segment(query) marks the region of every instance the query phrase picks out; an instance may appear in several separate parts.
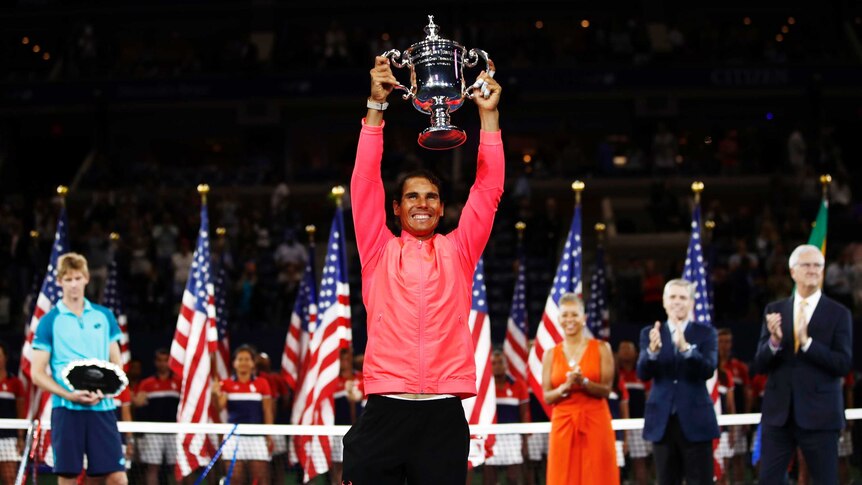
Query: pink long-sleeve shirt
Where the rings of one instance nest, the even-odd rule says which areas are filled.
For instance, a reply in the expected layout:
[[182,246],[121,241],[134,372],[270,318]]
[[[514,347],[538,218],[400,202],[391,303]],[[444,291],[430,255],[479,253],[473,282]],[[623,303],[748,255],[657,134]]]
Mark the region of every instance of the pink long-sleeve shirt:
[[386,227],[387,204],[380,166],[383,150],[383,126],[366,126],[363,121],[351,183],[353,217],[362,271],[362,297],[367,310],[368,337],[363,368],[366,394],[410,393],[451,394],[464,398],[476,396],[476,373],[473,342],[468,323],[473,272],[490,235],[494,218],[503,190],[505,163],[500,132],[481,132],[476,177],[456,229],[445,235],[436,234],[423,242],[404,231],[397,237]]

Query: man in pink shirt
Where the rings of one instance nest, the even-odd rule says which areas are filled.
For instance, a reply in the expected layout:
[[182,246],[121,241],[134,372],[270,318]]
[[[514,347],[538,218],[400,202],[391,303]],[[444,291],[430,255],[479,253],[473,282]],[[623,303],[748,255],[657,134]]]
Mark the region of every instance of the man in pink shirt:
[[443,236],[434,232],[444,211],[439,180],[428,171],[411,172],[400,181],[391,208],[402,229],[398,237],[386,228],[386,198],[381,175],[383,147],[383,112],[388,106],[386,100],[397,82],[386,57],[377,57],[371,73],[371,91],[358,145],[351,190],[354,223],[362,271],[363,301],[367,310],[368,337],[363,370],[365,391],[369,396],[365,411],[344,438],[344,482],[352,485],[465,483],[470,432],[459,400],[477,395],[473,344],[468,324],[473,272],[487,242],[503,188],[505,164],[497,110],[501,89],[489,72],[479,74],[473,99],[478,109],[481,126],[476,178],[455,230]]

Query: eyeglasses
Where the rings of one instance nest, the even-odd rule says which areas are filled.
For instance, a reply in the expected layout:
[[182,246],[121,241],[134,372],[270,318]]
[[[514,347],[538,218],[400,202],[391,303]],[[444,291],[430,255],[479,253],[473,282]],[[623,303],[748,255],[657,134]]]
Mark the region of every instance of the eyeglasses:
[[815,263],[797,263],[796,266],[807,270],[808,269],[821,269],[825,266],[823,265],[825,264],[817,262]]

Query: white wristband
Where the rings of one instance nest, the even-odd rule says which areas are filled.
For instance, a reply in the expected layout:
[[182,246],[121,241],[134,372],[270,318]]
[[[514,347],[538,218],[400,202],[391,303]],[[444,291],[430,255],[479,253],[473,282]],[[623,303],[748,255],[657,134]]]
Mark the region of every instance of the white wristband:
[[379,103],[379,102],[374,101],[369,98],[367,101],[367,108],[372,109],[374,109],[380,111],[384,111],[388,108],[389,104],[388,102]]

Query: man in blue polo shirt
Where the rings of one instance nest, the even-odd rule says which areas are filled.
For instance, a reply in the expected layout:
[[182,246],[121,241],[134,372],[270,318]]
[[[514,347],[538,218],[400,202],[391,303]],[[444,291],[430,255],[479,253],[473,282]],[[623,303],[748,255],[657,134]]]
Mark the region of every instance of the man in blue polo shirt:
[[[45,391],[52,393],[52,445],[54,453],[54,469],[60,485],[72,485],[83,468],[84,455],[87,455],[87,475],[91,477],[105,477],[107,485],[126,485],[125,459],[117,426],[113,399],[106,399],[101,392],[73,390],[67,387],[60,376],[63,369],[72,361],[83,359],[97,359],[122,365],[119,344],[121,332],[115,317],[108,308],[90,303],[84,296],[89,277],[86,258],[76,253],[67,253],[58,259],[57,281],[62,290],[62,300],[41,319],[34,339],[31,375],[34,383]],[[50,373],[46,372],[50,363]]]

